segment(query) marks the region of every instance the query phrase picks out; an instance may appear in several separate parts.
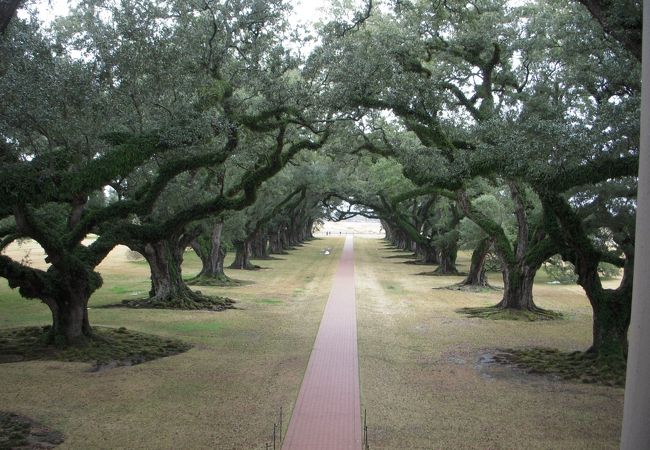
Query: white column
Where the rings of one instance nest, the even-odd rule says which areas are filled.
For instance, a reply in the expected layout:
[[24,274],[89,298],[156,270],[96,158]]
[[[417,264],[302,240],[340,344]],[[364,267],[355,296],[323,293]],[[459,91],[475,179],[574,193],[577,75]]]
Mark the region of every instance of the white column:
[[635,265],[631,322],[629,334],[629,346],[621,449],[627,450],[650,449],[650,1],[644,1],[643,15],[644,17],[642,63],[643,70],[640,157],[638,197],[636,228]]

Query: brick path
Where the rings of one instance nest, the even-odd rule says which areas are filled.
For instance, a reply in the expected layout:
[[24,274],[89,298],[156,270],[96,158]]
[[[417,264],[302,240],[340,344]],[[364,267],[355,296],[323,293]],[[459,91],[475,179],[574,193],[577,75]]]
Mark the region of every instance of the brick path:
[[354,279],[353,237],[347,236],[345,242],[343,252],[321,323],[284,442],[283,450],[361,450],[361,422]]

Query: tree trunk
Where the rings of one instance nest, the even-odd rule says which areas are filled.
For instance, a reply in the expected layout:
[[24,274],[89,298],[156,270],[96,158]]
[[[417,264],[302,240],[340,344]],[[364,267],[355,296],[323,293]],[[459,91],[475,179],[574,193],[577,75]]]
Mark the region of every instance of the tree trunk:
[[627,357],[628,339],[628,329],[630,322],[631,298],[625,298],[611,293],[595,297],[589,298],[593,308],[593,342],[588,352],[596,353],[602,356],[619,358],[623,360]]
[[22,0],[3,0],[0,4],[0,34],[4,34],[9,24],[16,12],[16,11],[20,6]]
[[396,238],[395,245],[398,249],[405,251],[412,251],[412,246],[413,242],[407,234],[400,230],[397,230],[395,233]]
[[385,235],[384,239],[390,242],[391,243],[393,243],[393,235],[392,230],[388,223],[382,219],[380,219],[381,227],[384,231]]
[[283,253],[291,247],[290,242],[289,233],[287,227],[283,227],[283,228],[280,233],[279,238],[280,243]]
[[598,264],[584,262],[579,270],[578,283],[583,287],[592,307],[593,313],[593,340],[588,352],[597,354],[602,357],[624,361],[627,355],[628,342],[627,335],[631,318],[632,284],[633,263],[632,258],[628,257],[621,283],[618,289],[603,289],[597,270]]
[[439,264],[438,251],[433,247],[427,246],[419,244],[416,247],[416,254],[419,260],[418,262],[424,264]]
[[482,239],[474,250],[472,254],[471,262],[468,274],[464,280],[458,286],[464,287],[483,288],[489,286],[485,267],[485,262],[492,244],[492,239],[488,238]]
[[298,228],[294,225],[291,229],[289,237],[289,243],[291,247],[295,247],[300,245],[301,243],[300,229]]
[[270,256],[269,251],[269,247],[268,243],[269,239],[267,233],[256,233],[255,237],[251,241],[251,258],[256,259],[269,259]]
[[85,284],[76,279],[75,284],[75,288],[67,290],[62,298],[56,299],[44,299],[44,301],[50,309],[52,316],[52,326],[50,330],[50,341],[58,346],[74,345],[83,343],[92,336],[92,329],[89,323],[87,306],[91,290],[81,285]]
[[209,241],[200,237],[193,240],[190,244],[202,261],[202,268],[199,274],[187,283],[189,285],[225,285],[232,284],[233,280],[228,277],[224,271],[224,263],[226,252],[221,241],[221,235],[224,223],[220,222],[216,224],[212,230]]
[[284,249],[282,245],[281,232],[282,231],[278,230],[273,232],[269,236],[269,248],[270,254],[285,254]]
[[228,308],[234,302],[226,298],[205,296],[198,291],[192,291],[183,280],[181,267],[183,260],[183,253],[190,240],[196,239],[196,234],[188,234],[156,242],[140,244],[138,250],[142,253],[149,264],[151,272],[151,289],[149,293],[149,298],[142,300],[124,300],[123,304],[137,308],[198,309],[204,309],[216,311]]
[[533,302],[533,282],[537,271],[545,260],[558,251],[542,227],[535,227],[531,233],[529,224],[526,201],[519,186],[513,181],[508,182],[514,206],[514,211],[517,222],[517,233],[515,242],[511,243],[506,234],[503,227],[473,208],[465,192],[459,191],[458,201],[468,217],[478,225],[492,238],[495,250],[502,262],[504,286],[504,295],[500,303],[496,305],[496,309],[508,309],[533,312],[537,315],[549,318],[556,317],[557,314],[538,308]]
[[183,280],[181,267],[183,259],[183,249],[169,241],[166,240],[144,245],[144,255],[150,266],[152,286],[149,301],[156,303],[172,303],[177,302],[182,303],[186,297],[191,297],[191,292]]
[[439,256],[439,266],[436,268],[435,273],[441,275],[458,275],[458,271],[456,265],[457,254],[458,250],[457,245],[455,242],[450,245],[446,245],[441,248]]
[[533,284],[537,269],[531,267],[524,264],[507,264],[504,260],[503,267],[504,295],[497,308],[507,308],[519,310],[537,311],[539,310],[534,303],[533,298]]
[[233,243],[236,252],[235,259],[229,267],[232,269],[249,270],[254,270],[260,268],[257,266],[252,264],[250,260],[251,251],[250,246],[250,240],[234,240]]
[[310,219],[307,220],[305,227],[305,236],[307,240],[313,240],[314,238],[313,232],[314,226],[314,220],[310,218]]
[[[89,270],[70,271],[66,269],[58,270],[52,265],[48,270],[50,283],[43,285],[36,291],[27,290],[21,286],[21,294],[33,298],[40,298],[49,308],[52,315],[52,325],[49,331],[48,341],[58,346],[62,346],[82,344],[92,337],[92,329],[89,322],[87,305],[90,297],[102,284],[101,276],[96,272]],[[9,287],[14,287],[11,282]],[[51,296],[54,292],[57,296]]]
[[559,225],[557,229],[551,228],[554,237],[563,244],[562,253],[563,259],[572,262],[578,276],[578,283],[584,290],[591,304],[593,313],[592,345],[587,351],[608,360],[618,360],[621,364],[625,363],[628,345],[627,335],[631,317],[632,292],[634,265],[634,238],[621,231],[617,243],[624,252],[623,277],[617,289],[603,289],[598,270],[598,265],[603,255],[593,245],[579,218],[565,199],[557,195],[543,197],[545,211],[552,214]]
[[500,257],[503,265],[504,295],[497,307],[532,311],[539,310],[533,302],[533,282],[537,271],[546,257],[542,258],[536,267],[525,263],[532,246],[526,207],[521,191],[517,183],[512,181],[508,183],[515,208],[515,216],[517,220],[517,234],[516,241],[513,247],[495,237],[496,250]]

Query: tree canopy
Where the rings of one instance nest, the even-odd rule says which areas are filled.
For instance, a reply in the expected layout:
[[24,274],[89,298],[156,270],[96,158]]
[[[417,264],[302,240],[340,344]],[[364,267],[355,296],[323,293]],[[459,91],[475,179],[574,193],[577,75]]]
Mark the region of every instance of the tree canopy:
[[[447,273],[456,273],[455,259],[460,247],[474,250],[472,283],[485,284],[481,267],[490,248],[498,255],[504,279],[504,296],[496,309],[515,309],[553,318],[534,304],[531,287],[537,270],[554,254],[571,263],[594,309],[594,352],[625,355],[630,307],[639,137],[641,4],[635,1],[530,1],[516,4],[504,0],[438,1],[335,2],[330,15],[316,26],[315,37],[299,33],[289,22],[290,2],[252,0],[189,2],[170,0],[135,2],[88,0],[45,27],[34,17],[12,16],[19,3],[2,16],[0,42],[0,172],[0,249],[21,238],[33,238],[47,251],[49,268],[41,271],[0,255],[0,274],[25,297],[41,299],[53,310],[53,338],[67,343],[93,335],[87,316],[87,302],[102,280],[95,268],[117,244],[125,244],[146,254],[155,280],[176,275],[176,285],[186,288],[179,273],[183,250],[189,245],[198,250],[207,272],[221,278],[225,239],[235,247],[240,268],[251,268],[249,256],[267,257],[311,236],[313,223],[326,217],[338,220],[357,214],[380,219],[390,239]],[[619,289],[603,289],[598,263],[611,263],[624,271]],[[186,295],[153,283],[151,297],[168,306]]]

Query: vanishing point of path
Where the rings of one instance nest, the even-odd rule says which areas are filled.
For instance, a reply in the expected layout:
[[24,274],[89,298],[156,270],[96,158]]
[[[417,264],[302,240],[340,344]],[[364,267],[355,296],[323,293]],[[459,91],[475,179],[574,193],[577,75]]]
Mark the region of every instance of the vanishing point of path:
[[361,422],[355,298],[353,239],[348,235],[345,242],[339,266],[335,275],[332,288],[324,313],[284,442],[283,450],[361,450]]

